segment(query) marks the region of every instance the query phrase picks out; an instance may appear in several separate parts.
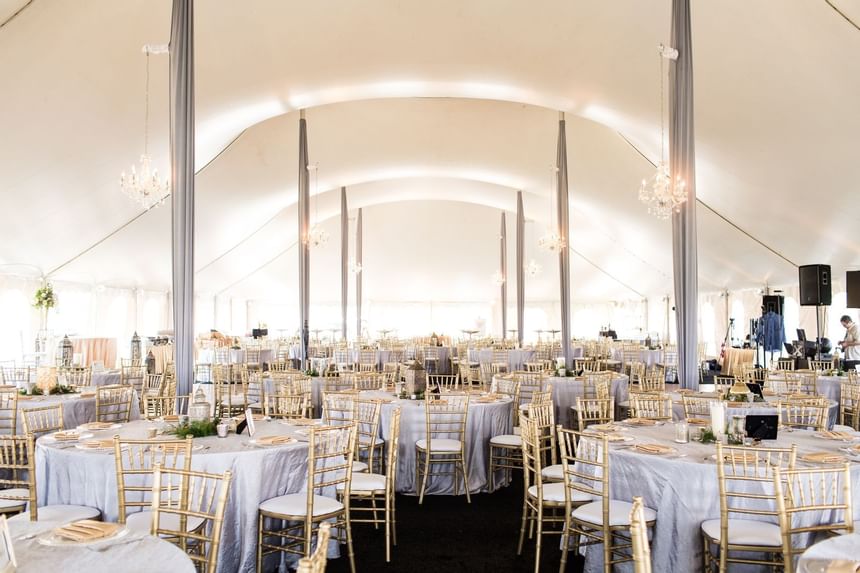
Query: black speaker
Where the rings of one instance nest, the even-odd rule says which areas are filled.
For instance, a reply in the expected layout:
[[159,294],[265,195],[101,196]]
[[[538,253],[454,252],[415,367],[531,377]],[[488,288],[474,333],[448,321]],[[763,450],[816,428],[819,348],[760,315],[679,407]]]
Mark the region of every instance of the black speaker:
[[846,271],[847,308],[860,308],[860,271]]
[[799,267],[799,279],[800,301],[800,306],[827,306],[831,305],[832,298],[831,281],[831,269],[829,265],[805,265]]
[[783,315],[784,299],[784,295],[764,295],[762,298],[762,309],[763,315],[772,310],[775,314]]

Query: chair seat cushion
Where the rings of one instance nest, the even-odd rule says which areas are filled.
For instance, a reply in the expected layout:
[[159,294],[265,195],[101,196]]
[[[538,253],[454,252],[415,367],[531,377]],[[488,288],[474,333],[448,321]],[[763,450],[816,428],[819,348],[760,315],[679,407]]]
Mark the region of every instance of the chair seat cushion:
[[[67,524],[76,521],[88,519],[100,519],[101,513],[98,509],[85,506],[71,505],[51,505],[38,508],[38,522],[56,522],[59,524]],[[29,511],[11,518],[9,522],[20,521],[29,521],[30,517]]]
[[248,404],[248,408],[256,410],[262,410],[264,405],[260,402],[253,402],[255,403]]
[[[729,518],[728,523],[728,544],[733,545],[744,545],[774,547],[780,547],[782,542],[780,527],[774,523],[752,520]],[[701,525],[702,531],[712,539],[716,541],[721,541],[721,519],[713,519],[704,521]]]
[[[384,492],[386,484],[386,476],[380,474],[368,473],[354,473],[352,476],[351,490],[353,493],[360,492]],[[345,485],[341,483],[337,487],[337,491],[343,491]]]
[[496,446],[519,447],[523,446],[521,436],[512,434],[505,434],[492,437],[489,444]]
[[[438,438],[431,441],[431,452],[457,452],[461,451],[461,443],[459,440]],[[421,450],[427,450],[427,442],[425,439],[421,439],[416,442],[416,447]]]
[[[362,447],[367,447],[370,443],[370,436],[361,436],[359,441]],[[374,447],[384,444],[384,440],[379,437],[375,437],[373,440]]]
[[368,464],[365,462],[354,460],[352,466],[352,474],[367,472],[368,470]]
[[542,469],[541,474],[543,479],[547,480],[556,481],[563,481],[564,477],[563,468],[563,464],[555,464],[546,467]]
[[[27,503],[26,499],[0,499],[0,512],[7,512],[22,509]],[[29,490],[25,488],[13,488],[2,490],[2,495],[10,497],[25,498],[29,498]]]
[[[126,523],[129,529],[136,532],[147,533],[151,530],[152,516],[152,512],[149,510],[142,511],[130,514],[126,518]],[[179,531],[180,522],[179,515],[175,513],[162,513],[159,518],[159,528],[166,530],[175,531]],[[186,523],[186,527],[187,531],[194,531],[204,524],[205,520],[198,517],[189,517]]]
[[[305,516],[307,513],[307,493],[298,493],[281,496],[264,501],[259,507],[260,511],[273,514],[291,516]],[[315,517],[335,513],[344,509],[343,504],[333,498],[318,495],[314,495],[313,500],[313,516]]]
[[[544,501],[560,503],[565,503],[565,484],[561,482],[555,482],[551,483],[546,483],[542,485],[543,493],[543,497]],[[574,503],[582,503],[592,501],[593,497],[581,492],[571,490],[572,499],[570,500]],[[537,498],[537,485],[532,485],[528,490],[528,495],[533,498]]]
[[[602,505],[602,501],[595,501],[581,506],[575,509],[572,513],[573,518],[580,521],[596,525],[602,525],[603,521]],[[630,513],[632,508],[632,504],[624,501],[610,500],[609,505],[609,526],[621,526],[630,524]],[[656,519],[657,513],[652,509],[644,507],[644,517],[646,521],[652,521]]]

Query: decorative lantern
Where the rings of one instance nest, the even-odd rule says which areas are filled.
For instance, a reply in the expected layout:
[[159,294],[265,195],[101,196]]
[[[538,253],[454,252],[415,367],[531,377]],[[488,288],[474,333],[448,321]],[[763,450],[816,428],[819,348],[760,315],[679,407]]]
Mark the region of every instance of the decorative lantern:
[[148,374],[155,374],[156,368],[156,361],[152,350],[150,350],[147,355],[146,362],[146,370]]
[[430,340],[430,345],[434,347],[439,346],[439,341],[437,336],[435,332],[433,332],[431,337]]
[[426,370],[419,361],[415,360],[406,370],[405,375],[405,385],[404,389],[406,394],[413,395],[425,392],[426,388]]
[[136,331],[135,331],[131,340],[131,354],[130,356],[134,364],[139,364],[142,359],[142,344],[141,339]]
[[66,367],[71,367],[73,362],[74,349],[72,343],[68,337],[68,335],[64,335],[59,347],[59,366]]
[[[730,400],[734,401],[747,402],[752,401],[751,399],[752,393],[749,388],[743,380],[738,377],[730,388],[728,392]],[[742,395],[743,399],[738,398]]]
[[206,400],[206,396],[202,389],[203,388],[198,388],[194,395],[194,401],[189,406],[188,411],[189,421],[206,421],[209,419],[211,411],[211,404]]

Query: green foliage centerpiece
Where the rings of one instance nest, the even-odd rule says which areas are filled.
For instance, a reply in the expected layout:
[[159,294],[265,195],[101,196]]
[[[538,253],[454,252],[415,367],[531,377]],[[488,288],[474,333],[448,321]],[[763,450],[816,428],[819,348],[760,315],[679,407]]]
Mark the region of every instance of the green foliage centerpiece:
[[220,421],[217,417],[213,419],[201,421],[190,421],[186,423],[177,425],[169,433],[176,435],[178,438],[183,439],[189,436],[196,438],[217,435],[217,426]]

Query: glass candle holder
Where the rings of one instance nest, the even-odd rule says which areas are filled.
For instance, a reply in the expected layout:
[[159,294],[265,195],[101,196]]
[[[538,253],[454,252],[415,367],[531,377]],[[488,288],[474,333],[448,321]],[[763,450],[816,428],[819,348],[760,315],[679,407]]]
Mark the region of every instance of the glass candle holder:
[[675,422],[675,442],[680,443],[689,443],[689,424],[685,421]]

